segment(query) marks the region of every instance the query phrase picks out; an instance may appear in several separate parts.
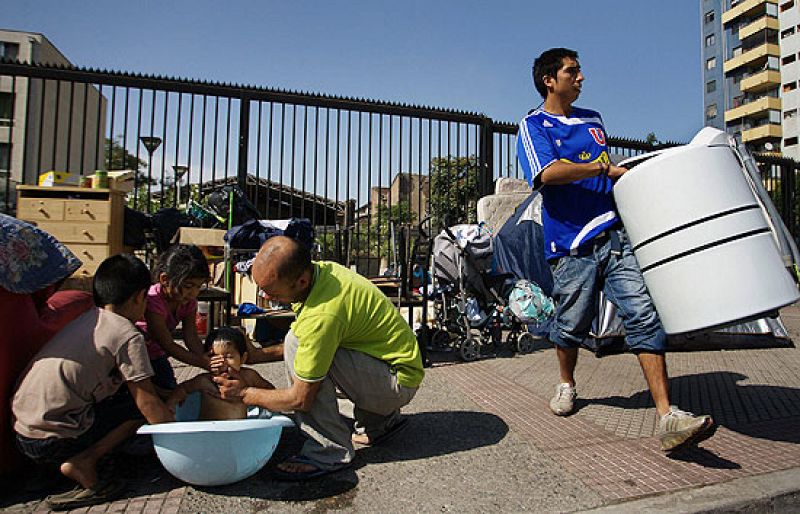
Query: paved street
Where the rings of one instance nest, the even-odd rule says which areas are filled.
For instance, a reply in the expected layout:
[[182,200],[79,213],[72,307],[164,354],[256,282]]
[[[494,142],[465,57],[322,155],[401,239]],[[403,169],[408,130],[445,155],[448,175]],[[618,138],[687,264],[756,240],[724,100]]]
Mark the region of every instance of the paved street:
[[[115,470],[130,486],[123,500],[93,508],[87,512],[325,512],[335,510],[366,512],[472,512],[505,511],[569,512],[605,507],[623,508],[622,502],[662,499],[667,506],[676,490],[696,497],[707,486],[746,483],[768,473],[800,471],[800,350],[793,348],[673,352],[668,356],[673,402],[686,410],[712,414],[722,428],[701,446],[668,459],[658,449],[656,414],[634,355],[623,354],[600,358],[583,351],[577,369],[579,400],[577,413],[564,419],[553,416],[546,406],[558,377],[553,350],[544,347],[528,355],[488,359],[472,363],[443,363],[429,370],[424,386],[408,410],[410,428],[382,447],[359,450],[353,468],[306,484],[281,483],[270,478],[270,466],[298,450],[302,440],[294,429],[286,432],[272,462],[252,478],[229,486],[205,489],[186,486],[165,473],[153,456],[117,458]],[[46,512],[40,495],[22,492],[22,487],[4,493],[0,506],[11,512]],[[781,313],[794,341],[800,337],[800,308],[792,306]],[[264,375],[278,384],[284,382],[281,364],[258,365]],[[750,489],[742,485],[721,500],[732,501]],[[182,379],[192,372],[182,367]]]

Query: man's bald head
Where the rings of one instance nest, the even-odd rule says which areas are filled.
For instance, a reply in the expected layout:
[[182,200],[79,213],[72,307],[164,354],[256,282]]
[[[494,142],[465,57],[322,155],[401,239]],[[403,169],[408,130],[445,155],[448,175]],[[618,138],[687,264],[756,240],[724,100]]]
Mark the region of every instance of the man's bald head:
[[293,282],[301,276],[303,272],[310,269],[312,265],[310,251],[306,246],[289,237],[283,236],[274,236],[266,241],[259,251],[253,265],[252,275],[255,282],[259,284],[265,281],[271,282],[275,280]]

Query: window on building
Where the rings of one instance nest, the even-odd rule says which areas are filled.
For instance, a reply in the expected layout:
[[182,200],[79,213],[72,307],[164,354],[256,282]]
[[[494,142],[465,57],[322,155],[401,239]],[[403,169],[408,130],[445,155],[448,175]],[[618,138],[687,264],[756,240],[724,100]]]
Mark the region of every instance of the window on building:
[[5,59],[14,60],[18,59],[19,51],[19,44],[15,43],[7,42],[0,41],[0,59]]
[[711,80],[706,83],[706,93],[711,93],[715,91],[716,89],[716,80]]
[[795,34],[795,27],[790,27],[790,28],[783,30],[780,34],[782,39],[789,37]]
[[715,13],[713,10],[705,13],[704,18],[704,22],[705,24],[709,24],[713,22],[715,18]]
[[793,146],[797,145],[798,143],[798,137],[792,137],[788,138],[784,138],[784,147]]
[[736,57],[742,54],[742,48],[743,47],[739,46],[732,49],[732,57]]
[[706,61],[706,69],[710,70],[715,68],[716,66],[716,57],[712,57]]
[[8,92],[0,92],[0,126],[10,126],[11,122],[13,107],[13,97],[12,93]]
[[794,0],[790,0],[786,2],[785,2],[780,5],[780,12],[784,12],[792,8],[795,4]]
[[711,104],[706,107],[706,120],[710,120],[716,117],[718,113],[717,106],[717,104]]
[[797,109],[790,109],[792,110],[788,110],[783,113],[783,118],[787,120],[790,119],[796,118],[798,113]]
[[782,63],[783,65],[787,65],[796,61],[796,54],[790,54],[782,59]]
[[11,148],[9,143],[0,143],[0,170],[7,172],[10,168],[10,150]]
[[715,34],[711,34],[707,35],[705,39],[705,46],[708,47],[713,46],[715,43]]
[[784,93],[785,93],[796,90],[797,88],[797,81],[793,81],[788,83],[783,84],[783,88],[782,89]]

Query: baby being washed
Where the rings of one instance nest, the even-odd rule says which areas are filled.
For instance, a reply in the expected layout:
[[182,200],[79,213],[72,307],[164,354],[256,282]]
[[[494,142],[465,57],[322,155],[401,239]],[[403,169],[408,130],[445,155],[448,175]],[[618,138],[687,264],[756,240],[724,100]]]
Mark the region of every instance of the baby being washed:
[[[247,417],[247,406],[239,399],[224,400],[219,397],[218,390],[212,379],[212,374],[204,373],[180,384],[171,395],[168,401],[170,408],[183,402],[190,393],[197,391],[201,392],[201,406],[199,420],[209,420],[242,419]],[[222,356],[227,366],[239,372],[243,381],[249,386],[261,388],[274,389],[273,385],[262,377],[253,369],[242,367],[247,359],[247,348],[244,334],[236,328],[228,327],[220,327],[211,331],[205,341],[205,350],[212,356]]]

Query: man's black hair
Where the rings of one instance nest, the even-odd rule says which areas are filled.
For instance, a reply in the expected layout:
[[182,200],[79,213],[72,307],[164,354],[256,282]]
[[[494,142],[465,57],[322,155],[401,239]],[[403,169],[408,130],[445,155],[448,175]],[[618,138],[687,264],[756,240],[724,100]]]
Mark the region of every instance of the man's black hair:
[[99,308],[110,304],[117,306],[121,305],[138,293],[149,288],[151,284],[150,272],[145,264],[135,256],[128,254],[118,254],[105,259],[97,269],[93,281],[93,292],[94,302]]
[[562,66],[563,59],[566,58],[578,59],[578,53],[573,50],[565,48],[552,48],[545,51],[534,61],[532,69],[532,76],[535,88],[545,100],[548,92],[543,80],[544,76],[556,77],[558,71]]
[[186,280],[195,279],[200,279],[207,281],[210,277],[209,267],[206,258],[202,252],[197,246],[185,244],[176,244],[169,248],[163,253],[159,257],[154,273],[154,280],[158,281],[161,273],[166,273],[170,286],[177,287],[181,286]]
[[210,331],[204,343],[204,348],[206,352],[210,352],[216,342],[224,343],[233,345],[242,356],[248,351],[244,334],[238,329],[231,327],[219,327]]

